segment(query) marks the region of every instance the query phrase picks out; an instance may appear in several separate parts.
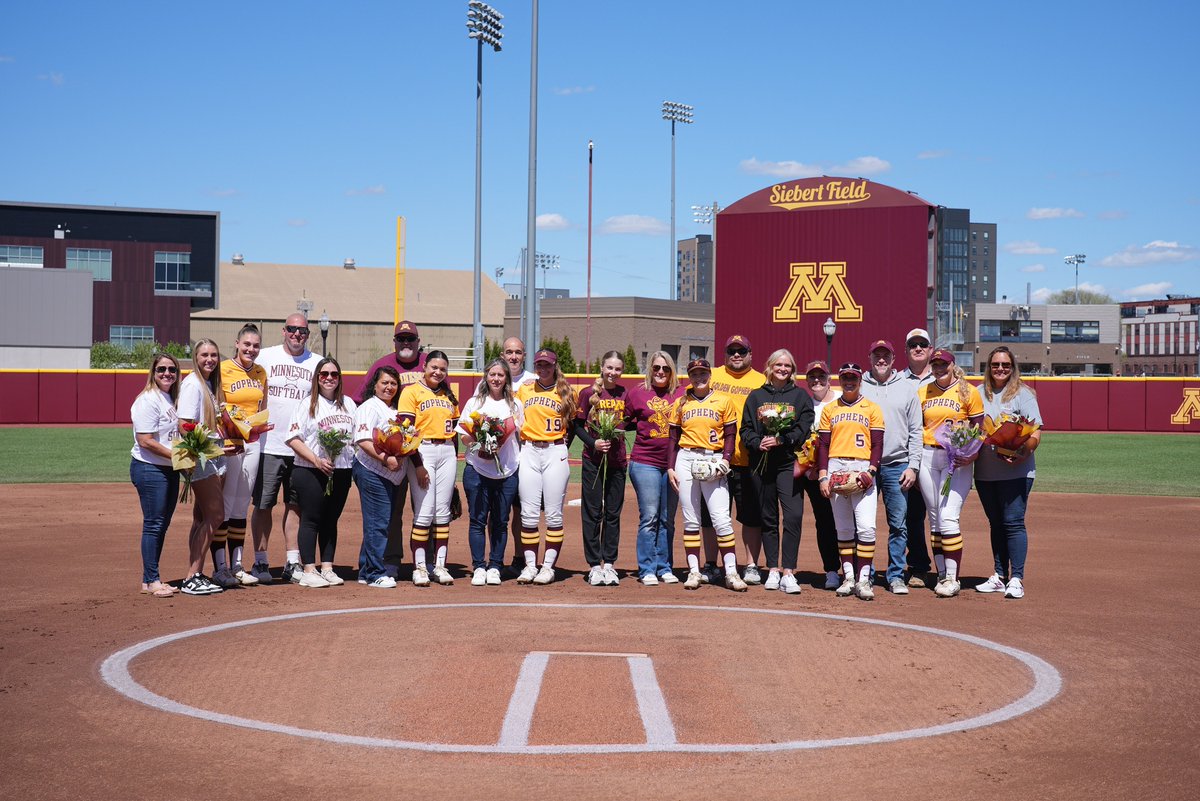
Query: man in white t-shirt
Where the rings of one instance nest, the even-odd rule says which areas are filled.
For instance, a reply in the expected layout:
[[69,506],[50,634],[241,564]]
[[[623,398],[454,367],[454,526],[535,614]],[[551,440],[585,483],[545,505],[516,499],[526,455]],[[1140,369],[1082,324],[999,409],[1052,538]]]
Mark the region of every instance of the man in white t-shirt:
[[273,526],[273,510],[282,491],[284,504],[283,527],[286,554],[283,580],[298,580],[301,574],[298,538],[299,524],[299,508],[290,497],[290,480],[295,453],[286,442],[288,423],[296,407],[310,399],[314,372],[322,357],[307,348],[310,331],[306,315],[298,312],[287,317],[282,330],[282,344],[263,349],[256,362],[266,370],[268,391],[267,408],[274,428],[267,433],[254,490],[251,526],[255,551],[255,563],[250,573],[262,583],[269,583],[272,579],[269,569],[268,545]]

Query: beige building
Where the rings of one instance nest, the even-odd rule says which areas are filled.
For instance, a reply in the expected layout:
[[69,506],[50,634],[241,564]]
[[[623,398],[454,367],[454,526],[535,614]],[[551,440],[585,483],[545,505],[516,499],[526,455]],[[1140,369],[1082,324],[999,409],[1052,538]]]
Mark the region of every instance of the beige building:
[[1018,359],[1024,374],[1059,375],[1111,375],[1120,368],[1120,308],[1117,304],[1095,305],[1022,305],[1003,303],[978,303],[975,307],[976,317],[965,326],[965,351],[974,354],[973,371],[982,374],[987,354],[998,345],[1007,345]]
[[[392,350],[397,275],[393,269],[383,268],[220,262],[218,307],[191,315],[191,340],[208,337],[220,344],[223,354],[228,353],[240,327],[249,321],[263,329],[264,347],[280,343],[282,322],[298,309],[307,311],[311,326],[310,348],[317,353],[323,349],[318,321],[324,313],[329,316],[328,351],[347,370],[365,370],[374,360]],[[451,357],[451,369],[463,368],[471,346],[473,323],[473,270],[405,270],[399,315],[418,324],[424,350],[442,349]],[[489,276],[482,276],[481,301],[485,338],[497,341],[503,329],[506,294]]]

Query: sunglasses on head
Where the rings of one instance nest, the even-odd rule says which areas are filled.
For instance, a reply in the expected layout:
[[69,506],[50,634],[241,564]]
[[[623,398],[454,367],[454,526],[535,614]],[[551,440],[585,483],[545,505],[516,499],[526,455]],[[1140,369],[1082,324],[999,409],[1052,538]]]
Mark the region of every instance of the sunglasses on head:
[[177,367],[172,366],[163,365],[154,367],[154,372],[157,374],[169,374],[173,375],[178,373]]
[[731,348],[726,351],[727,355],[732,356],[743,356],[747,355],[749,351],[745,348]]
[[341,375],[339,371],[320,371],[317,375],[321,378],[337,378]]
[[310,330],[307,326],[285,325],[285,331],[290,334],[300,334],[306,336],[310,334]]

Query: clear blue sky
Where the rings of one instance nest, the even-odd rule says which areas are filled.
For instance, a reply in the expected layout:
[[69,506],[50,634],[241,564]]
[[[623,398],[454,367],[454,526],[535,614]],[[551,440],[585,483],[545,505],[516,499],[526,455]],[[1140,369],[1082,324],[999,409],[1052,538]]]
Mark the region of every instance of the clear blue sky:
[[[669,267],[669,124],[659,118],[664,99],[695,105],[695,124],[678,129],[677,237],[707,231],[692,221],[691,204],[725,205],[781,180],[821,173],[870,177],[1000,225],[999,291],[1015,299],[1030,281],[1036,296],[1074,285],[1064,255],[1087,253],[1080,280],[1121,300],[1200,292],[1200,173],[1195,156],[1200,135],[1200,69],[1196,6],[1189,3],[965,3],[659,2],[543,0],[540,17],[538,250],[559,255],[563,269],[549,281],[582,296],[585,288],[588,139],[596,141],[593,261],[595,293],[667,296]],[[7,119],[0,136],[4,158],[0,197],[11,200],[221,211],[221,258],[240,251],[251,261],[392,266],[396,215],[407,216],[409,267],[469,269],[473,264],[475,43],[466,37],[466,0],[315,3],[83,3],[72,0],[48,7],[16,2],[4,10],[0,84]],[[484,270],[513,269],[525,240],[531,3],[496,0],[505,17],[504,50],[485,54]]]

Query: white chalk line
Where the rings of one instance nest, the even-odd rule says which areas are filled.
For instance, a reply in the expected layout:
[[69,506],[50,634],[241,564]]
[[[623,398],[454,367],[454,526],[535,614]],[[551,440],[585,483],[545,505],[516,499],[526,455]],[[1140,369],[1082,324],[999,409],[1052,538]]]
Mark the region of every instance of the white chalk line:
[[[158,710],[249,729],[318,740],[336,744],[447,753],[520,754],[530,755],[647,753],[737,753],[790,751],[888,743],[960,732],[995,725],[1033,711],[1056,697],[1062,687],[1062,678],[1053,665],[1028,652],[971,635],[913,624],[794,610],[640,604],[591,604],[487,602],[481,603],[404,605],[304,612],[239,621],[198,628],[146,640],[112,654],[100,666],[101,679],[126,697]],[[1020,662],[1029,670],[1035,684],[1025,695],[997,709],[962,720],[898,731],[846,737],[762,743],[697,743],[655,742],[612,744],[559,744],[527,745],[438,743],[352,735],[290,726],[200,709],[162,696],[137,683],[128,667],[137,656],[172,642],[241,627],[322,616],[459,608],[549,608],[590,610],[637,609],[673,612],[714,612],[740,614],[759,614],[810,618],[894,628],[948,638],[999,653]]]

